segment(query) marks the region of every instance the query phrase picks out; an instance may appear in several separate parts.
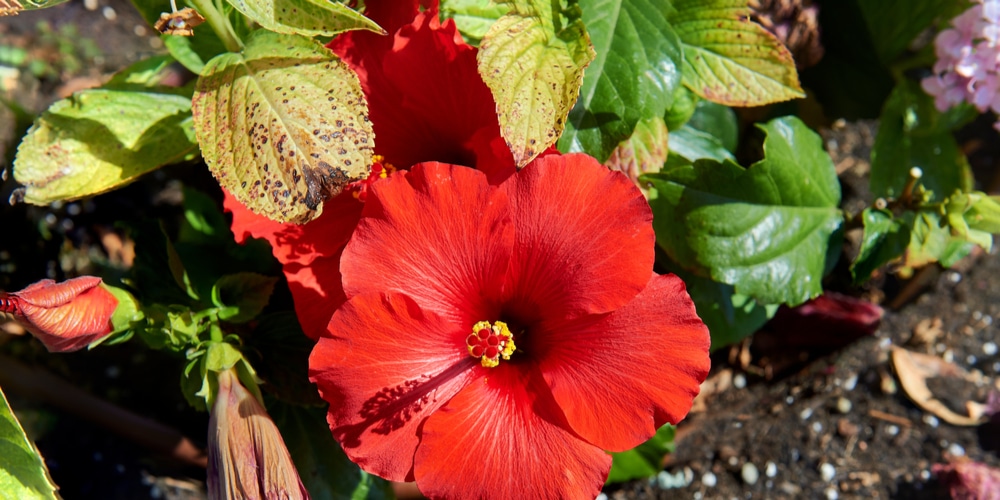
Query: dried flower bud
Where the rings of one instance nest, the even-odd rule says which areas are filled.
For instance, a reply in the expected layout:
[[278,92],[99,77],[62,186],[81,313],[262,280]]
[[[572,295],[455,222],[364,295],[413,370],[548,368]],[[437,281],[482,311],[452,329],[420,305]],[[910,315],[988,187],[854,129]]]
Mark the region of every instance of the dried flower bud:
[[792,53],[797,69],[801,70],[817,64],[824,54],[824,48],[820,40],[820,30],[818,20],[818,8],[809,0],[749,0],[748,4],[752,12],[751,18],[777,37]]
[[0,311],[10,316],[43,343],[50,352],[66,352],[78,350],[114,331],[112,317],[119,303],[113,294],[103,286],[100,277],[84,276],[57,283],[52,280],[42,280],[14,293],[0,292]]
[[278,429],[261,404],[240,382],[232,369],[219,373],[218,382],[219,389],[212,409],[209,426],[208,497],[213,500],[230,499],[308,499],[309,495],[302,483]]

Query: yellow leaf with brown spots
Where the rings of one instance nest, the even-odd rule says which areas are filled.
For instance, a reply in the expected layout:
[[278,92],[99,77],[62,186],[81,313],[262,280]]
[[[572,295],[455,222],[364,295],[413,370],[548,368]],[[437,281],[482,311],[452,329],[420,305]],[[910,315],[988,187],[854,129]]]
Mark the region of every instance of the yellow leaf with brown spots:
[[368,117],[367,105],[356,74],[319,43],[307,38],[257,30],[248,38],[243,53],[223,53],[210,61],[198,81],[193,102],[195,129],[206,163],[220,184],[254,212],[280,222],[306,223],[320,215],[324,201],[340,193],[348,183],[366,178],[371,168],[374,133]]

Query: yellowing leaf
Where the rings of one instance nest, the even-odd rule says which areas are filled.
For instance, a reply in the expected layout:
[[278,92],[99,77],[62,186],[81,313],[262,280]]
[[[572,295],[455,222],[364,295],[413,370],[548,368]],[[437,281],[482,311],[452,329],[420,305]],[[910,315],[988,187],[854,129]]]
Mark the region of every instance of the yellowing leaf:
[[257,30],[248,38],[243,54],[224,53],[208,63],[197,85],[193,106],[195,128],[206,162],[220,184],[254,212],[281,222],[305,223],[320,215],[324,201],[338,194],[348,183],[367,177],[371,167],[374,135],[367,113],[367,106],[357,76],[328,50],[308,38],[278,34],[265,30]]
[[566,117],[578,97],[585,68],[596,56],[575,5],[562,12],[553,12],[553,2],[542,0],[510,0],[511,12],[499,19],[483,37],[478,56],[479,72],[494,95],[502,134],[512,152],[518,168],[522,167],[547,148],[555,143],[565,128]]
[[731,106],[757,106],[805,96],[800,86],[792,55],[781,42],[761,26],[749,20],[750,11],[745,0],[675,0],[676,12],[670,19],[683,44],[685,60],[682,80],[684,85],[703,98]]
[[612,152],[610,157],[605,163],[609,168],[623,172],[645,192],[644,184],[638,181],[639,176],[645,173],[656,173],[663,167],[668,155],[668,132],[667,127],[662,116],[639,121],[631,137],[621,142]]
[[150,89],[143,91],[108,89],[83,90],[69,98],[58,101],[39,117],[19,146],[14,165],[14,178],[25,187],[23,201],[35,204],[46,204],[59,200],[70,200],[105,192],[130,182],[140,175],[161,166],[179,161],[196,153],[189,97]]
[[227,0],[233,7],[268,30],[288,34],[295,34],[309,36],[329,36],[349,30],[364,29],[380,33],[385,33],[377,24],[344,4],[329,0]]

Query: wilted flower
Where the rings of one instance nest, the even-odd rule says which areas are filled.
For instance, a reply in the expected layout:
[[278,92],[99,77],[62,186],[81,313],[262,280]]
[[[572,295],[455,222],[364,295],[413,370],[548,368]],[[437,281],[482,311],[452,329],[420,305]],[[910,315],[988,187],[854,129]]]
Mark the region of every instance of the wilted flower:
[[[934,40],[937,60],[933,68],[935,74],[922,80],[922,88],[935,98],[935,107],[942,112],[962,102],[973,104],[981,113],[990,110],[1000,114],[1000,0],[976,0],[977,3],[951,21],[951,28],[941,31]],[[1000,121],[993,125],[1000,131]]]
[[0,311],[9,315],[42,342],[50,352],[66,352],[78,350],[114,331],[112,317],[119,303],[113,294],[103,286],[100,277],[84,276],[58,283],[48,279],[37,282],[18,292],[10,293],[0,292]]
[[232,369],[218,373],[218,391],[212,410],[209,424],[208,449],[209,460],[207,477],[209,498],[213,500],[273,499],[308,499],[309,495],[302,483],[278,429],[262,405],[240,382]]
[[433,498],[594,498],[602,487],[612,462],[606,451],[625,451],[647,440],[663,423],[683,420],[709,369],[709,335],[679,277],[653,274],[654,241],[649,204],[628,178],[583,155],[541,157],[496,187],[478,170],[438,163],[423,163],[372,184],[359,226],[342,254],[341,269],[347,301],[334,315],[310,357],[310,376],[330,406],[328,421],[347,455],[365,470],[394,481],[415,481],[422,492]]

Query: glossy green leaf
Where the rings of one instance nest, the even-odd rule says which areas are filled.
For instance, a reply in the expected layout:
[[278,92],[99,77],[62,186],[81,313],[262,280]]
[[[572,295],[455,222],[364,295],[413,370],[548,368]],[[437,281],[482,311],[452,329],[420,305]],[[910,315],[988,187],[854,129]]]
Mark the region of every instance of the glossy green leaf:
[[676,11],[669,19],[681,40],[684,53],[683,83],[702,98],[732,106],[757,106],[806,96],[800,86],[792,55],[779,40],[761,26],[749,20],[750,10],[745,0],[676,0],[672,3]]
[[7,402],[5,395],[0,390],[0,498],[32,500],[39,499],[57,499],[56,488],[49,478],[44,462],[33,444],[29,441],[16,417]]
[[675,89],[672,105],[667,110],[664,115],[664,119],[668,129],[672,131],[677,129],[686,123],[693,115],[697,106],[701,99],[685,86],[681,85]]
[[696,129],[689,124],[685,124],[678,129],[670,131],[669,140],[669,156],[682,158],[686,164],[703,159],[709,159],[719,162],[736,159],[718,138],[710,133]]
[[618,144],[632,135],[639,120],[660,117],[672,106],[674,94],[680,85],[683,56],[679,38],[662,13],[659,3],[654,0],[581,0],[583,19],[597,55],[585,73],[579,99],[569,114],[566,131],[559,141],[559,148],[564,151],[583,151],[601,160],[606,159]]
[[960,2],[954,2],[938,0],[880,0],[876,1],[859,1],[858,3],[879,58],[887,66],[901,55],[915,38],[930,26],[932,22]]
[[658,172],[663,166],[668,154],[668,131],[663,119],[659,117],[654,118],[641,120],[637,125],[631,137],[621,142],[612,152],[609,158],[605,163],[609,168],[623,172],[643,190],[644,186],[638,180],[641,174]]
[[732,108],[706,100],[699,100],[696,105],[693,113],[686,124],[693,129],[709,134],[717,139],[724,148],[731,153],[735,153],[739,139],[739,123],[735,113]]
[[843,216],[839,208],[840,188],[832,162],[823,149],[821,138],[793,116],[774,120],[760,127],[767,135],[764,144],[765,158],[747,169],[728,161],[721,164],[711,161],[702,161],[642,177],[656,188],[656,197],[651,199],[658,245],[683,268],[722,283],[733,285],[736,293],[754,298],[762,303],[797,305],[822,293],[821,280],[828,265],[839,254]]
[[479,73],[495,98],[501,133],[513,154],[516,166],[520,169],[559,139],[566,125],[566,117],[580,94],[584,68],[594,59],[594,51],[576,5],[560,11],[553,10],[559,5],[547,0],[507,0],[499,2],[510,5],[510,12],[494,23],[484,37],[477,56]]
[[361,500],[365,499],[378,500],[394,498],[390,482],[364,472],[348,459],[330,432],[324,408],[296,406],[275,402],[268,405],[268,411],[278,428],[292,457],[301,479],[313,500]]
[[126,91],[112,87],[84,90],[55,103],[37,119],[19,146],[14,164],[14,178],[25,186],[24,201],[35,204],[46,204],[59,200],[71,200],[102,193],[117,188],[158,167],[194,157],[197,151],[191,115],[191,100],[184,90],[130,85]]
[[266,29],[274,32],[307,36],[331,36],[345,31],[362,29],[384,34],[385,32],[374,22],[344,4],[329,0],[227,0],[234,8]]
[[374,135],[367,113],[367,105],[356,75],[327,49],[312,39],[257,30],[247,40],[243,54],[229,53],[218,56],[208,64],[198,82],[193,104],[195,127],[205,160],[216,179],[242,203],[257,213],[281,222],[304,223],[320,215],[324,201],[336,195],[350,182],[367,177],[371,167]]
[[913,225],[914,217],[913,212],[906,212],[899,218],[894,217],[890,211],[867,208],[862,212],[863,232],[861,247],[857,257],[850,267],[851,272],[855,283],[861,283],[869,279],[875,270],[892,261],[903,257],[911,240],[910,229]]
[[874,195],[893,198],[900,196],[909,176],[910,169],[917,166],[923,172],[919,183],[934,194],[930,201],[941,201],[957,190],[968,191],[971,187],[971,172],[965,156],[960,149],[949,128],[955,121],[942,118],[933,106],[933,98],[925,94],[916,82],[904,81],[895,88],[883,108],[878,132],[871,155],[871,189]]
[[606,483],[615,483],[653,476],[662,470],[662,462],[665,455],[674,451],[675,446],[674,441],[675,429],[674,425],[666,424],[658,430],[656,434],[650,439],[631,450],[611,453],[613,460],[612,467]]
[[215,284],[212,290],[212,298],[214,303],[221,308],[219,312],[220,319],[234,323],[240,323],[248,321],[256,317],[267,305],[278,278],[271,277],[249,272],[243,272],[223,276]]
[[467,43],[477,47],[494,22],[504,15],[509,11],[509,6],[497,3],[493,0],[442,0],[440,4],[441,17],[453,19],[459,31]]
[[132,294],[123,288],[102,284],[101,286],[108,290],[117,300],[118,304],[112,316],[111,321],[115,332],[119,332],[128,329],[132,328],[134,323],[143,319],[143,315],[135,298]]

